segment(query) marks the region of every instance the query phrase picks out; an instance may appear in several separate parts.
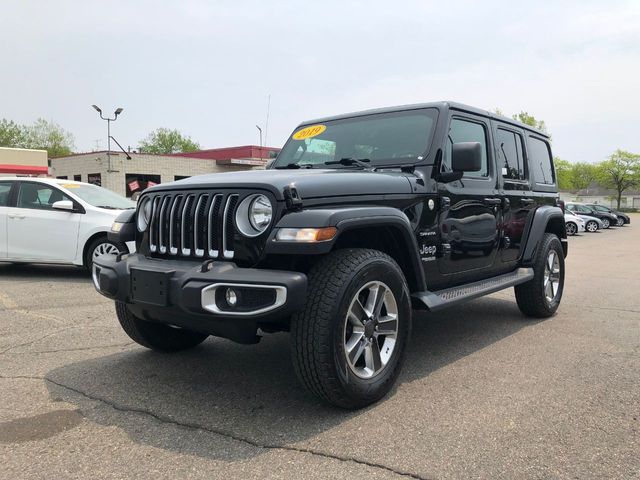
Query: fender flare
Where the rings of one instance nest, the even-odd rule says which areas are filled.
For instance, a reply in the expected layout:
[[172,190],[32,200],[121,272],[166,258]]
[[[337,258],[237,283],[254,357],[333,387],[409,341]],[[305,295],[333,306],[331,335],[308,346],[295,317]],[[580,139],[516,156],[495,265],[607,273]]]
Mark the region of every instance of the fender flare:
[[525,233],[525,243],[521,263],[524,265],[530,265],[533,261],[539,241],[548,230],[549,222],[557,221],[561,223],[561,232],[559,236],[565,252],[565,258],[567,253],[566,231],[565,226],[564,214],[561,208],[556,206],[545,205],[536,209]]
[[[330,252],[343,233],[359,228],[380,226],[391,227],[400,234],[403,244],[402,246],[409,256],[412,273],[420,290],[426,288],[425,278],[416,238],[408,218],[403,212],[395,208],[378,206],[368,207],[352,206],[354,207],[327,208],[304,210],[290,213],[284,216],[276,225],[269,236],[265,249],[265,255],[274,254],[325,254]],[[329,241],[313,243],[279,242],[275,241],[277,230],[281,228],[320,228],[332,226],[339,230],[335,237]]]

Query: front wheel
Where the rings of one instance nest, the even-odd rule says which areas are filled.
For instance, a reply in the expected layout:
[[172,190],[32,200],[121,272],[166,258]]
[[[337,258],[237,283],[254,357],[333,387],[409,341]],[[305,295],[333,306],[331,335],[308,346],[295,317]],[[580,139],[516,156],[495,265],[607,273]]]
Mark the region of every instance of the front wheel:
[[296,373],[306,388],[326,402],[344,408],[360,408],[375,402],[388,393],[399,375],[411,327],[411,307],[408,287],[401,269],[391,257],[379,251],[368,249],[345,249],[332,253],[317,263],[309,274],[308,296],[305,307],[292,318],[291,327],[292,356]]
[[625,223],[624,219],[622,217],[618,217],[617,220],[617,226],[619,227],[623,227]]
[[209,336],[206,334],[195,332],[163,324],[142,320],[131,313],[124,302],[116,301],[115,306],[118,319],[123,329],[131,339],[142,346],[154,350],[164,352],[174,352],[192,348],[203,342]]
[[566,224],[566,233],[571,236],[576,235],[576,234],[578,230],[577,225],[573,222],[569,222],[567,223]]
[[85,266],[90,270],[91,270],[94,260],[99,257],[105,255],[111,255],[115,256],[122,252],[126,252],[128,251],[126,246],[122,244],[110,241],[105,237],[99,237],[92,242],[88,247],[86,251]]
[[546,232],[541,241],[533,264],[534,276],[532,280],[514,287],[517,303],[522,313],[528,316],[539,318],[546,318],[552,316],[558,308],[562,297],[564,284],[565,272],[564,254],[561,243],[557,236]]

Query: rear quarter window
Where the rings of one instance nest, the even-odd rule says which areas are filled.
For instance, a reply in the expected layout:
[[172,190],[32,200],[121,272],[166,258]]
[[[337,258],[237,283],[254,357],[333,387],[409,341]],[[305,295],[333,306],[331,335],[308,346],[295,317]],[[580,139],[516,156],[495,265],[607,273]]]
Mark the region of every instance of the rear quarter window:
[[552,164],[552,160],[550,147],[547,141],[541,139],[533,136],[528,136],[528,155],[530,163],[530,169],[533,174],[536,183],[544,185],[555,185],[555,176]]
[[10,193],[12,184],[11,182],[0,182],[0,207],[4,206],[8,206],[9,198]]

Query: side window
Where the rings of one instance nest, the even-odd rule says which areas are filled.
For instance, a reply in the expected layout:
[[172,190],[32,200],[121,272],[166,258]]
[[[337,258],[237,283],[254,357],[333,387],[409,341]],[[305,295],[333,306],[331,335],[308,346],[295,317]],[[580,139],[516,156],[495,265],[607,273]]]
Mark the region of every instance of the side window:
[[535,137],[529,136],[528,143],[530,164],[536,183],[541,184],[547,184],[551,185],[555,184],[555,180],[553,172],[551,155],[549,146],[547,142]]
[[22,208],[36,209],[51,210],[54,203],[61,200],[72,200],[56,188],[49,185],[29,182],[29,183],[26,182],[21,184],[18,196],[17,207]]
[[454,118],[451,122],[441,170],[446,171],[451,171],[451,153],[453,143],[466,142],[479,142],[482,146],[482,167],[479,171],[473,172],[465,172],[464,177],[488,177],[488,162],[486,130],[484,126],[480,123],[462,119]]
[[526,180],[526,172],[523,157],[523,141],[522,136],[514,132],[501,128],[497,128],[496,143],[498,154],[498,164],[501,168],[503,178],[514,180]]
[[8,206],[9,199],[9,195],[11,190],[12,184],[11,182],[0,182],[0,207],[4,206]]

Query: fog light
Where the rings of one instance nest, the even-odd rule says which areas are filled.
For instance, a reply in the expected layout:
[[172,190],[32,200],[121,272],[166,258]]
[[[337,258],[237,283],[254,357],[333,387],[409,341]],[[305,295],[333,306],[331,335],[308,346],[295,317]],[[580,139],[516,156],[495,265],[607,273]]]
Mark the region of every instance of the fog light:
[[227,288],[225,295],[225,297],[227,304],[231,307],[237,306],[236,305],[238,301],[238,297],[237,294],[233,288]]

